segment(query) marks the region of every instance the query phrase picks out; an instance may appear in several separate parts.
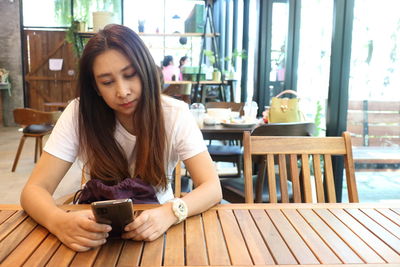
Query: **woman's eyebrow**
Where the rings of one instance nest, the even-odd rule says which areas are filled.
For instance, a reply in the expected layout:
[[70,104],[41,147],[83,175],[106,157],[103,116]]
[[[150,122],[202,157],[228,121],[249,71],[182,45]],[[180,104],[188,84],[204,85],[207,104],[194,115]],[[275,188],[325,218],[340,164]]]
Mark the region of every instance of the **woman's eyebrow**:
[[[98,78],[101,78],[111,76],[111,73],[103,73],[95,76]],[[131,68],[134,69],[134,67],[132,65],[129,65],[125,66],[123,69],[122,68],[120,72],[123,72]]]

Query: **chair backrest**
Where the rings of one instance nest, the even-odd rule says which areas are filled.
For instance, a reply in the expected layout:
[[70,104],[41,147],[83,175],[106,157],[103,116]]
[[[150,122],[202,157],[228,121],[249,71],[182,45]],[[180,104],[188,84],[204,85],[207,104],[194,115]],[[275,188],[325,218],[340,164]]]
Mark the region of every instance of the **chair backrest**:
[[[315,188],[316,201],[321,203],[328,202],[336,202],[332,163],[332,155],[339,155],[344,156],[346,173],[346,177],[349,199],[350,202],[358,202],[358,197],[355,180],[355,174],[350,135],[345,131],[341,137],[317,137],[263,136],[251,136],[249,132],[245,132],[243,141],[244,145],[244,168],[245,190],[245,201],[253,204],[252,155],[258,155],[263,156],[266,163],[267,171],[267,181],[269,184],[269,190],[270,202],[277,202],[275,167],[274,156],[277,156],[279,168],[279,180],[281,191],[281,196],[282,202],[290,202],[287,186],[288,176],[292,183],[293,193],[293,201],[298,203],[303,202],[309,203],[313,202],[312,188]],[[289,163],[286,165],[286,154],[289,158]],[[310,178],[313,170],[314,182]],[[300,159],[300,167],[298,164],[298,159]],[[324,182],[326,187],[324,192]],[[299,176],[299,167],[301,171]]]
[[25,126],[35,124],[55,124],[55,123],[60,116],[62,112],[60,111],[47,112],[35,110],[36,109],[26,108],[17,108],[13,110],[14,118],[14,119],[17,124],[23,125]]
[[226,102],[208,102],[204,105],[206,105],[206,108],[231,108],[232,111],[241,113],[240,114],[240,115],[244,115],[244,109],[243,111],[244,105],[244,103]]
[[311,122],[295,122],[291,123],[273,123],[263,124],[254,129],[251,133],[252,136],[312,136],[315,131],[315,124]]

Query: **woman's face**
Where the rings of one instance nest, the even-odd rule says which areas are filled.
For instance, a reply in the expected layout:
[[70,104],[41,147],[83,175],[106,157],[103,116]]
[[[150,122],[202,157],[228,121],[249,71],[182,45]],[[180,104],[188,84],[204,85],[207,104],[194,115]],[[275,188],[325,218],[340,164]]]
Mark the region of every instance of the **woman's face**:
[[130,118],[135,110],[141,97],[142,90],[141,79],[126,56],[120,52],[114,49],[109,49],[95,58],[93,66],[93,70],[95,81],[101,96],[107,104],[110,107],[115,111],[116,117],[122,120]]

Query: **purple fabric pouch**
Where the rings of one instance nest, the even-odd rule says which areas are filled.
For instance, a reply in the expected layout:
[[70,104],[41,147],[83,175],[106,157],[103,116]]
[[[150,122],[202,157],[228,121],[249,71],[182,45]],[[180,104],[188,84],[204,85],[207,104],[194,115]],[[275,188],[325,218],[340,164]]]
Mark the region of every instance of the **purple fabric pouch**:
[[127,178],[115,185],[111,185],[111,186],[103,184],[101,180],[97,179],[92,179],[87,182],[82,190],[78,191],[74,198],[74,203],[78,202],[80,204],[89,204],[95,201],[130,198],[134,204],[142,204],[159,203],[154,189],[151,185],[140,179],[136,178]]

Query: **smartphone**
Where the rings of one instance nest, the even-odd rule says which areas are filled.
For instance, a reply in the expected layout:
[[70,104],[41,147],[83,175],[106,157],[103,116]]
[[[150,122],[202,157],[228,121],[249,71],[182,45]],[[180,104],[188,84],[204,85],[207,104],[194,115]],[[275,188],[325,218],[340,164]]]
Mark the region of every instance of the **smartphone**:
[[131,199],[117,199],[115,200],[99,201],[91,203],[91,207],[95,217],[96,222],[111,225],[112,229],[109,233],[109,237],[119,237],[124,231],[124,227],[128,224],[133,221],[133,208]]

